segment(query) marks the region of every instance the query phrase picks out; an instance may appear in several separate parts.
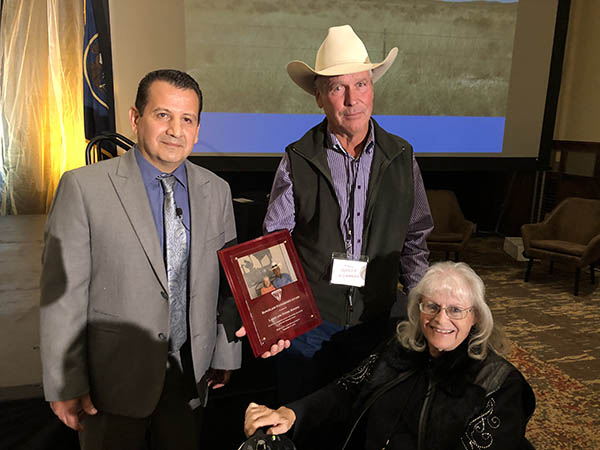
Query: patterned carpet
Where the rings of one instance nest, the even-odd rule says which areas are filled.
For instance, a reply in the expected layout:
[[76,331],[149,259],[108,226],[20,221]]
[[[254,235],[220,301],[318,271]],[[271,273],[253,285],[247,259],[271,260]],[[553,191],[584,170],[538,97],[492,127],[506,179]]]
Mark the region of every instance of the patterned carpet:
[[[600,300],[599,275],[596,269],[596,285],[591,285],[589,272],[582,272],[579,297],[573,296],[574,271],[556,264],[551,275],[548,263],[535,262],[528,284],[523,281],[527,262],[517,262],[502,251],[503,239],[495,237],[473,238],[460,259],[472,266],[485,282],[487,289],[487,296],[495,318],[503,327],[513,345],[509,359],[521,370],[532,386],[536,395],[537,407],[528,427],[527,436],[537,449],[600,449]],[[431,261],[443,259],[443,254],[432,253]]]

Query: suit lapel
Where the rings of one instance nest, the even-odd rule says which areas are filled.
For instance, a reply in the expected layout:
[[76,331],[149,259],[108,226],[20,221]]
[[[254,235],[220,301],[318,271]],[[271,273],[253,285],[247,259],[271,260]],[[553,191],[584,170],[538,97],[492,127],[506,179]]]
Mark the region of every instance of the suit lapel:
[[119,163],[115,173],[108,173],[118,196],[143,249],[152,267],[164,290],[168,292],[168,288],[166,272],[164,261],[146,191],[134,153],[134,148],[119,158]]
[[195,292],[195,284],[202,275],[198,266],[205,248],[208,216],[211,212],[209,206],[208,191],[207,187],[209,180],[203,176],[202,172],[195,167],[194,164],[185,160],[188,183],[188,191],[190,210],[191,243],[190,256],[190,266],[189,270],[190,282],[189,284],[190,292]]

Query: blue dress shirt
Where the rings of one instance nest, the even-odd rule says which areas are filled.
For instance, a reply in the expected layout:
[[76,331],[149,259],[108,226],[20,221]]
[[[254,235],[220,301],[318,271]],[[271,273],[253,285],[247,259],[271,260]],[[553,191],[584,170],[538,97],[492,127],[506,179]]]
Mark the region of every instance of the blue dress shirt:
[[[136,146],[132,151],[135,151],[135,156],[141,172],[142,178],[147,194],[154,220],[161,248],[165,256],[164,237],[163,204],[164,196],[162,185],[158,177],[165,174],[148,162]],[[183,162],[179,167],[172,172],[177,181],[174,186],[174,192],[176,207],[181,210],[184,226],[186,230],[188,251],[188,256],[191,242],[190,227],[190,215],[187,174],[185,165]]]

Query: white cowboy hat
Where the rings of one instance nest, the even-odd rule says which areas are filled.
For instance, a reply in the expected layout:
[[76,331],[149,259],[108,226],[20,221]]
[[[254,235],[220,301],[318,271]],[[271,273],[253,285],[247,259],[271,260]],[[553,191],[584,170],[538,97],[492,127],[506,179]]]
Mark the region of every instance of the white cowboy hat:
[[349,24],[329,28],[327,36],[321,45],[317,53],[314,70],[302,61],[292,61],[287,64],[287,72],[295,83],[310,94],[314,96],[314,82],[316,75],[335,76],[361,72],[369,70],[373,71],[372,79],[374,83],[385,74],[396,58],[398,51],[396,47],[391,50],[383,61],[379,63],[371,63],[365,46]]

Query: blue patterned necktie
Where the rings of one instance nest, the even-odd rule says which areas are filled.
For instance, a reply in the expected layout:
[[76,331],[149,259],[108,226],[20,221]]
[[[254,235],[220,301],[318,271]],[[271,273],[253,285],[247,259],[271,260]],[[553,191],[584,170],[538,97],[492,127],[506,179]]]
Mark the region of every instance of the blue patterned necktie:
[[159,178],[162,184],[164,193],[163,213],[167,275],[169,295],[169,314],[170,318],[169,333],[169,351],[174,352],[179,350],[187,338],[186,294],[187,290],[187,240],[186,231],[182,219],[178,217],[174,194],[174,185],[176,180],[173,175],[163,175]]

